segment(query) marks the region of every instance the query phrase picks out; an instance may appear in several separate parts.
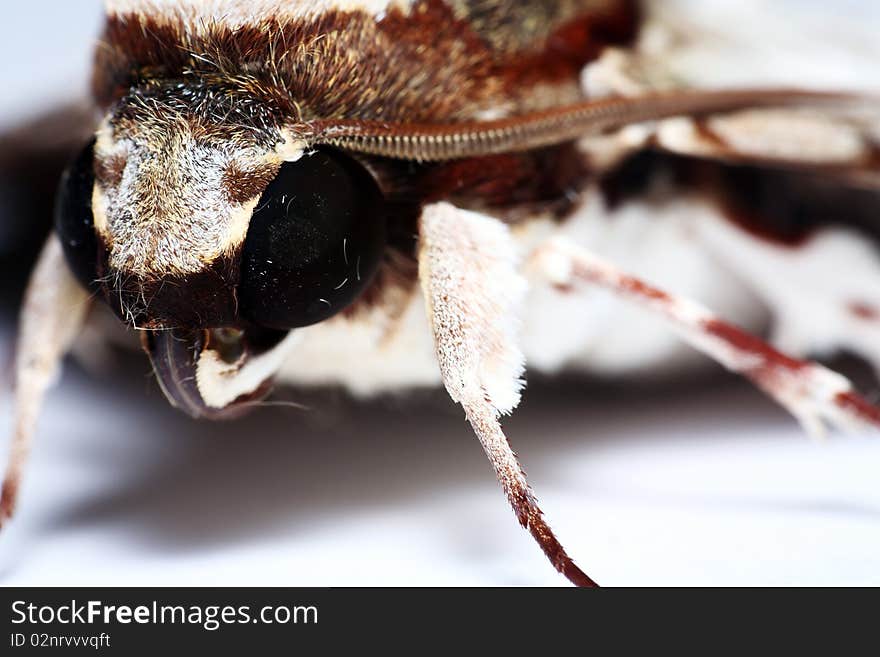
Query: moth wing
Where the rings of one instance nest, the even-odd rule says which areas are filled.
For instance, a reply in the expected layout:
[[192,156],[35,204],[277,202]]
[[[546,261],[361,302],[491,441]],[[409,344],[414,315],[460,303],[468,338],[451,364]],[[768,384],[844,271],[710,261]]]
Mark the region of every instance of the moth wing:
[[852,114],[833,109],[797,108],[760,108],[700,118],[681,117],[627,127],[613,134],[583,138],[580,145],[592,164],[599,169],[610,168],[635,151],[648,148],[686,156],[737,164],[752,164],[816,172],[849,186],[880,189],[880,115]]
[[[828,12],[782,3],[767,4],[748,1],[727,7],[714,5],[710,8],[676,1],[648,4],[645,24],[636,43],[629,49],[610,48],[582,72],[582,85],[588,97],[624,96],[635,97],[653,93],[703,89],[795,87],[874,94],[880,93],[880,77],[875,66],[880,49],[874,36],[880,25],[880,10],[866,6],[847,16],[828,16]],[[636,150],[649,147],[678,154],[731,162],[766,164],[783,167],[814,169],[853,185],[880,187],[880,102],[856,107],[841,106],[758,108],[693,118],[679,117],[632,125],[609,134],[585,138],[581,144],[595,165],[612,165]]]
[[[880,372],[876,292],[880,274],[876,259],[877,217],[880,213],[880,101],[858,107],[765,108],[649,122],[581,140],[580,144],[596,168],[610,170],[635,152],[648,151],[670,179],[685,169],[686,183],[672,191],[715,202],[717,219],[702,222],[696,229],[701,247],[727,268],[765,304],[773,317],[771,340],[775,346],[792,353],[830,355],[841,348],[862,355]],[[880,25],[880,9],[864,3],[849,13],[835,14],[799,3],[759,3],[748,0],[728,7],[690,3],[686,13],[682,2],[652,3],[643,35],[631,50],[610,50],[583,71],[581,84],[590,97],[617,96],[635,97],[660,91],[750,87],[807,86],[812,89],[846,90],[877,97],[880,87],[876,64],[880,48],[875,36]],[[845,265],[848,276],[836,275]]]

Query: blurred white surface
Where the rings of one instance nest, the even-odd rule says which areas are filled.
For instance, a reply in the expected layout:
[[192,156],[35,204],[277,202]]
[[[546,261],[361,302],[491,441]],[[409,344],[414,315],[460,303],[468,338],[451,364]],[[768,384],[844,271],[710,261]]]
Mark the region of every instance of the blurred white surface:
[[[320,399],[309,413],[276,407],[229,424],[194,423],[169,408],[148,377],[145,362],[120,377],[94,379],[72,368],[48,403],[22,495],[20,511],[0,540],[0,581],[6,584],[207,585],[416,585],[564,584],[511,515],[480,449],[457,410],[441,397],[355,406],[337,398]],[[614,392],[538,385],[506,427],[557,532],[582,565],[600,582],[613,585],[880,584],[880,531],[879,440],[853,437],[812,445],[788,417],[746,386],[729,383],[646,395],[628,387]]]
[[[440,395],[356,405],[332,395],[307,400],[315,410],[267,409],[230,424],[195,423],[168,408],[149,376],[145,358],[103,378],[71,368],[49,397],[28,468],[17,518],[0,533],[0,583],[35,585],[418,585],[565,584],[514,520],[479,447],[457,408]],[[716,386],[698,384],[679,390],[540,385],[527,392],[523,407],[504,424],[554,528],[579,563],[600,582],[608,585],[880,584],[880,438],[835,436],[824,444],[810,443],[791,419],[745,385],[725,378]],[[83,89],[89,42],[97,22],[97,2],[36,2],[8,5],[0,39],[4,67],[0,122],[41,110],[64,89]],[[0,416],[8,427],[11,403],[7,394],[0,402]]]

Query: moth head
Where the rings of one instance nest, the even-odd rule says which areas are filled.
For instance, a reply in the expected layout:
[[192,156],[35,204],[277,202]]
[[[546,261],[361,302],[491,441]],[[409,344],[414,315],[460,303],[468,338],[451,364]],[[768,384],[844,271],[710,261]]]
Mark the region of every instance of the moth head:
[[[59,187],[55,223],[69,266],[77,278],[104,299],[124,323],[144,331],[143,341],[169,400],[195,415],[212,415],[231,410],[235,402],[265,392],[266,363],[261,380],[240,376],[253,359],[279,347],[289,330],[323,321],[351,304],[368,285],[382,257],[385,238],[383,200],[374,178],[362,164],[337,149],[311,149],[279,125],[271,106],[249,96],[216,89],[200,90],[172,87],[134,91],[118,102],[104,118],[94,139],[68,168]],[[197,390],[181,391],[183,378],[198,381]],[[205,377],[225,375],[222,386]]]

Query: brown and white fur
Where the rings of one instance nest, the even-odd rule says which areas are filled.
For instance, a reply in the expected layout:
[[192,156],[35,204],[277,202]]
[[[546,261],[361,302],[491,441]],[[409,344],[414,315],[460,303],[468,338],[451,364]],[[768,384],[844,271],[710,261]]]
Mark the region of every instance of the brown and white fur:
[[[734,216],[736,167],[757,163],[812,186],[816,175],[856,194],[877,190],[878,130],[875,115],[846,110],[769,109],[643,122],[616,131],[524,149],[430,163],[401,161],[363,153],[358,156],[399,209],[385,260],[371,289],[343,313],[291,334],[268,352],[230,369],[206,352],[197,371],[198,390],[207,405],[221,408],[260,387],[269,376],[287,384],[339,384],[359,395],[441,383],[466,412],[521,523],[533,534],[556,568],[578,584],[594,583],[570,560],[546,524],[497,420],[518,404],[524,371],[637,372],[689,359],[663,323],[671,323],[685,342],[749,377],[797,416],[808,429],[878,423],[878,413],[854,393],[846,379],[798,357],[851,347],[880,367],[876,314],[880,266],[858,220],[847,226],[831,217],[792,239],[752,206],[750,222]],[[154,331],[189,324],[219,328],[229,322],[223,299],[234,296],[238,254],[259,195],[283,163],[308,157],[312,122],[359,121],[395,125],[470,125],[519,117],[604,96],[636,96],[697,82],[656,64],[658,48],[669,51],[669,62],[696,45],[670,31],[667,11],[643,19],[636,3],[610,0],[548,2],[443,0],[321,2],[109,1],[106,27],[96,53],[93,93],[101,118],[96,134],[93,209],[103,256],[100,273],[117,313],[135,328]],[[3,512],[10,515],[39,395],[68,338],[67,325],[41,337],[17,364],[23,397],[14,457],[4,490]],[[645,187],[614,197],[631,155],[649,147],[656,155]],[[768,309],[775,319],[774,343],[798,356],[788,357],[718,318],[693,300],[755,329]],[[52,316],[33,291],[25,307],[25,332],[36,317]],[[58,247],[50,239],[34,285],[59,263]],[[841,261],[851,269],[844,280],[828,280],[827,271]]]

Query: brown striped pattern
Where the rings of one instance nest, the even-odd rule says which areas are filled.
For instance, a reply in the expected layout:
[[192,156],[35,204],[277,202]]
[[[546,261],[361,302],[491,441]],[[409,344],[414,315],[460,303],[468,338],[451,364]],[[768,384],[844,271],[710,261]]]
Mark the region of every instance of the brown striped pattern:
[[[639,18],[633,0],[533,2],[518,0],[451,0],[419,0],[406,12],[393,8],[380,20],[362,12],[330,11],[313,18],[281,21],[269,20],[233,30],[219,23],[187,25],[179,21],[134,15],[110,16],[97,52],[93,89],[98,102],[106,106],[122,97],[130,88],[151,81],[181,81],[199,86],[217,83],[249,93],[279,108],[286,118],[351,118],[402,121],[447,121],[471,119],[485,111],[510,113],[570,101],[580,96],[577,75],[584,64],[597,56],[603,45],[629,42],[635,33]],[[533,93],[536,85],[542,85],[542,94]]]

